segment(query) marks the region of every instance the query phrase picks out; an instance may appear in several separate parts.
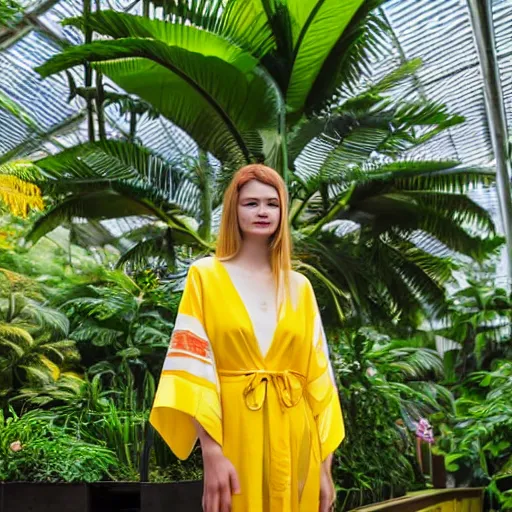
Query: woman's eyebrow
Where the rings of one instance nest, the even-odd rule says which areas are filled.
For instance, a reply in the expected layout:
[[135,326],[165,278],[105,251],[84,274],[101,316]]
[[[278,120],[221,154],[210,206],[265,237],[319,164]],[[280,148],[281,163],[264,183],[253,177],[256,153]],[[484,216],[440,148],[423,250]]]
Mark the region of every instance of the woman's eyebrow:
[[262,197],[264,198],[258,197],[245,197],[241,199],[242,201],[251,200],[260,200],[275,201],[279,201],[279,198],[275,197]]

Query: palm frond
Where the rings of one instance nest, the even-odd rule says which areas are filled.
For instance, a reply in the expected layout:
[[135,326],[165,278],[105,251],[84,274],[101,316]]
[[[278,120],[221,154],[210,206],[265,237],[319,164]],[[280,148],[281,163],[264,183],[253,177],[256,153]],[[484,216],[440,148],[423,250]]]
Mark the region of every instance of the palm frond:
[[117,193],[113,190],[106,190],[97,192],[78,194],[63,201],[52,208],[36,221],[32,229],[27,236],[27,242],[35,243],[42,237],[62,224],[66,224],[74,218],[84,218],[101,219],[126,217],[132,215],[146,215],[155,216],[157,211],[154,207],[141,201],[127,197]]
[[473,187],[491,185],[495,180],[495,173],[489,170],[477,167],[459,167],[442,170],[434,170],[430,173],[428,169],[429,163],[425,162],[422,164],[418,163],[419,166],[423,166],[424,172],[420,174],[415,172],[410,176],[405,175],[401,176],[397,174],[395,184],[398,188],[412,190],[427,190],[458,193],[465,193]]
[[106,182],[122,180],[139,180],[149,183],[165,197],[170,198],[174,190],[175,182],[173,164],[159,156],[149,149],[133,143],[122,141],[109,140],[93,143],[89,143],[78,145],[37,161],[37,165],[42,169],[47,176],[55,180],[66,190],[73,184],[80,186],[101,182]]
[[487,237],[482,237],[470,234],[455,220],[446,215],[441,214],[435,210],[423,207],[420,215],[418,218],[417,229],[421,230],[434,236],[445,245],[453,250],[465,255],[469,256],[477,261],[482,261],[488,253],[489,246]]
[[314,84],[322,69],[324,62],[348,26],[356,13],[363,3],[363,0],[348,0],[341,2],[334,0],[329,0],[316,4],[313,9],[311,3],[307,2],[292,1],[287,4],[293,21],[292,30],[295,25],[298,29],[294,37],[294,54],[288,86],[286,90],[286,102],[290,112],[295,112],[303,110]]
[[452,273],[456,266],[452,260],[448,255],[440,256],[428,251],[423,247],[418,246],[416,237],[413,235],[408,236],[403,233],[399,233],[398,236],[392,236],[395,234],[388,233],[386,237],[389,242],[399,250],[403,255],[420,268],[431,278],[436,282],[443,285],[452,277]]
[[0,92],[0,110],[5,110],[24,123],[24,124],[33,129],[37,129],[37,125],[33,119],[28,115],[22,107],[8,97],[4,93]]
[[[279,127],[276,111],[276,91],[269,87],[263,71],[256,70],[257,62],[251,55],[241,53],[235,61],[239,67],[221,57],[212,53],[206,33],[196,30],[195,40],[199,45],[185,47],[171,46],[163,41],[131,37],[109,41],[99,41],[86,45],[68,48],[37,69],[44,77],[80,64],[85,60],[96,63],[95,67],[128,92],[137,95],[157,108],[161,113],[186,131],[206,150],[210,151],[221,160],[239,164],[249,162],[259,156],[257,147],[254,153],[244,133],[262,134],[273,131],[277,134]],[[175,94],[169,95],[164,91],[173,89]],[[258,102],[248,101],[255,97],[260,98]]]
[[0,163],[0,175],[4,176],[13,176],[26,182],[39,182],[43,180],[44,176],[41,171],[34,162],[24,159],[17,160],[11,160],[4,163]]
[[476,227],[481,233],[495,234],[496,228],[492,217],[490,213],[466,195],[460,194],[447,193],[427,191],[413,191],[401,192],[405,197],[410,197],[419,205],[425,206],[430,209],[435,211],[442,215],[453,218],[459,225]]
[[44,205],[40,189],[35,185],[26,182],[14,176],[5,176],[0,176],[0,199],[7,207],[13,215],[26,217],[30,209],[37,209],[42,210]]
[[391,369],[400,371],[405,378],[418,380],[423,379],[442,378],[444,371],[443,362],[435,350],[424,348],[418,349],[395,349],[390,354],[393,360],[389,363]]
[[307,99],[307,113],[318,112],[336,100],[337,93],[344,95],[348,94],[353,95],[361,76],[365,74],[369,75],[370,61],[372,57],[380,58],[389,52],[386,37],[389,27],[382,19],[372,12],[387,0],[372,0],[363,2],[346,28],[338,39],[324,62]]
[[403,63],[397,68],[388,73],[377,82],[372,84],[364,94],[379,95],[401,85],[406,81],[410,81],[412,76],[419,70],[422,65],[421,59],[415,58]]
[[374,253],[372,265],[381,269],[381,278],[386,284],[386,289],[400,309],[407,310],[408,301],[419,303],[429,304],[436,313],[440,313],[446,307],[444,287],[435,274],[428,274],[419,264],[424,262],[428,256],[420,251],[413,249],[404,254],[388,240],[382,237],[374,245]]
[[170,270],[174,269],[176,258],[174,250],[174,244],[172,236],[172,231],[167,229],[162,233],[139,242],[122,254],[117,263],[118,268],[123,266],[128,263],[132,264],[136,267],[142,266],[143,267],[147,266],[149,261],[156,259],[164,262],[168,265]]
[[[172,22],[158,20],[110,10],[93,13],[88,19],[88,23],[95,32],[117,39],[128,37],[152,38],[163,41],[170,45],[189,46],[197,36],[198,28],[204,33],[211,48],[223,44],[224,51],[235,54],[230,60],[236,61],[236,49],[243,49],[259,59],[273,47],[273,38],[266,21],[265,14],[258,2],[249,0],[243,3],[231,0],[226,3],[224,0],[203,1],[193,0],[189,2],[166,2],[164,8],[167,15],[172,17]],[[71,25],[84,30],[85,23],[84,18],[70,18],[65,21],[64,25]]]

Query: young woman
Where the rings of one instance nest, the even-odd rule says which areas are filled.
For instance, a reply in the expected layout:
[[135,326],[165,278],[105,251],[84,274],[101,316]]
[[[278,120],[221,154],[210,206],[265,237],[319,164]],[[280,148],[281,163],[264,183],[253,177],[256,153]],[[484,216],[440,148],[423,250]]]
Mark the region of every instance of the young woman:
[[287,195],[284,183],[276,171],[255,163],[238,170],[226,192],[216,256],[199,260],[191,266],[151,414],[150,421],[179,458],[187,458],[199,436],[204,464],[204,484],[203,507],[206,512],[326,512],[332,508],[335,496],[331,472],[332,454],[344,437],[344,427],[338,396],[329,362],[326,342],[313,290],[307,278],[291,270],[291,246],[287,215]]

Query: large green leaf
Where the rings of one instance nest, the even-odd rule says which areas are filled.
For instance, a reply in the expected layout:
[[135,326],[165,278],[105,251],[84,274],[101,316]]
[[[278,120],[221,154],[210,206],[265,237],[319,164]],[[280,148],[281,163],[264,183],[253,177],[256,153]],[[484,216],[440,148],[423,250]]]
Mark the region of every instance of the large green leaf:
[[[209,57],[216,57],[234,66],[242,72],[250,72],[257,64],[257,59],[241,47],[228,38],[220,34],[204,30],[200,30],[196,27],[182,23],[177,20],[171,23],[160,20],[113,11],[103,11],[92,14],[88,20],[88,25],[96,32],[117,39],[128,38],[132,37],[158,40],[169,46],[174,46]],[[84,31],[84,17],[67,19],[65,24],[74,26]]]
[[155,216],[155,211],[151,206],[139,201],[121,195],[112,190],[101,191],[74,195],[58,204],[47,212],[41,218],[37,220],[27,237],[27,242],[35,242],[62,224],[70,221],[74,218],[101,219],[105,219],[126,217],[134,215],[146,215]]
[[378,60],[389,53],[389,42],[386,37],[389,27],[383,18],[372,12],[388,0],[365,0],[352,18],[325,60],[307,99],[307,112],[318,112],[338,99],[337,95],[353,97],[360,82],[361,76],[370,74],[372,62]]
[[7,96],[0,91],[0,110],[5,110],[14,116],[19,119],[25,124],[33,129],[37,129],[37,126],[35,122],[22,107],[12,100]]
[[[404,172],[396,175],[395,183],[398,188],[412,190],[428,190],[450,192],[460,192],[465,193],[475,186],[490,185],[495,182],[495,172],[484,168],[474,167],[458,167],[431,171],[430,173],[428,169],[432,162],[417,162],[408,172],[406,168],[409,164],[398,162],[390,165],[392,169],[402,168]],[[424,172],[419,173],[415,170],[423,166]]]
[[171,228],[181,233],[188,235],[198,244],[204,247],[208,246],[187,224],[178,211],[165,211],[153,200],[152,195],[146,187],[140,187],[126,184],[112,184],[111,188],[75,194],[61,202],[51,209],[43,216],[37,220],[27,237],[27,241],[34,243],[42,237],[60,225],[79,218],[94,219],[112,219],[133,216],[148,216],[162,220]]
[[172,237],[172,232],[167,231],[160,235],[151,237],[139,242],[122,254],[116,265],[118,267],[122,267],[125,263],[130,263],[135,266],[140,266],[145,267],[148,261],[157,259],[166,263],[170,271],[174,270],[176,262],[175,259],[174,244],[175,242]]
[[[161,113],[186,131],[206,150],[210,151],[221,160],[239,165],[261,155],[263,147],[262,137],[257,133],[274,134],[269,153],[280,143],[277,136],[279,126],[274,90],[270,88],[261,71],[248,65],[245,72],[216,56],[211,56],[205,48],[205,54],[193,52],[155,40],[131,38],[125,38],[113,41],[100,41],[81,46],[68,48],[37,69],[44,77],[80,64],[85,60],[96,62],[97,68],[128,92],[139,96],[158,109]],[[247,53],[239,59],[254,63],[254,59]],[[255,134],[258,139],[253,143]]]
[[25,181],[32,182],[39,182],[43,180],[45,176],[41,173],[41,169],[30,160],[22,159],[17,160],[11,160],[4,163],[0,163],[0,175],[13,176]]
[[72,184],[87,184],[120,180],[139,179],[151,184],[163,197],[170,197],[175,185],[175,180],[172,163],[162,158],[147,148],[129,142],[109,140],[93,143],[81,144],[39,160],[35,163],[51,181],[56,181],[59,188],[69,191]]
[[364,0],[289,0],[287,4],[293,20],[294,48],[294,61],[286,96],[287,106],[292,113],[302,109],[325,60],[352,18]]
[[191,25],[219,35],[257,56],[265,54],[273,45],[273,35],[268,25],[266,16],[260,0],[246,0],[242,3],[238,0],[188,0],[184,2],[171,2],[160,0],[154,3],[163,7],[165,15],[172,18],[173,23]]

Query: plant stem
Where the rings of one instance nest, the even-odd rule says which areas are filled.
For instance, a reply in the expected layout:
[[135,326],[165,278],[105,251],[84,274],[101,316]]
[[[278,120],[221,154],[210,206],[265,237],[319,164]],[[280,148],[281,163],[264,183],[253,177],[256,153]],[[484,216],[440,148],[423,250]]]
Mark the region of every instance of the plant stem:
[[326,215],[315,225],[310,234],[311,235],[316,235],[320,230],[323,226],[335,219],[338,214],[341,210],[345,209],[347,205],[351,198],[352,194],[355,190],[356,184],[352,183],[349,188],[345,194],[341,199],[337,201]]
[[[84,29],[85,43],[86,44],[92,43],[92,30],[90,29],[89,20],[91,12],[91,0],[84,0],[83,7],[83,12],[85,31]],[[92,98],[88,97],[86,101],[87,103],[88,125],[88,134],[89,142],[95,142],[94,119],[94,107]],[[89,62],[84,63],[85,73],[84,81],[86,89],[92,87],[92,69]]]
[[97,71],[96,74],[96,86],[97,92],[96,101],[96,105],[98,121],[99,139],[102,141],[106,140],[106,131],[104,109],[104,95],[103,80],[103,76],[101,72]]

